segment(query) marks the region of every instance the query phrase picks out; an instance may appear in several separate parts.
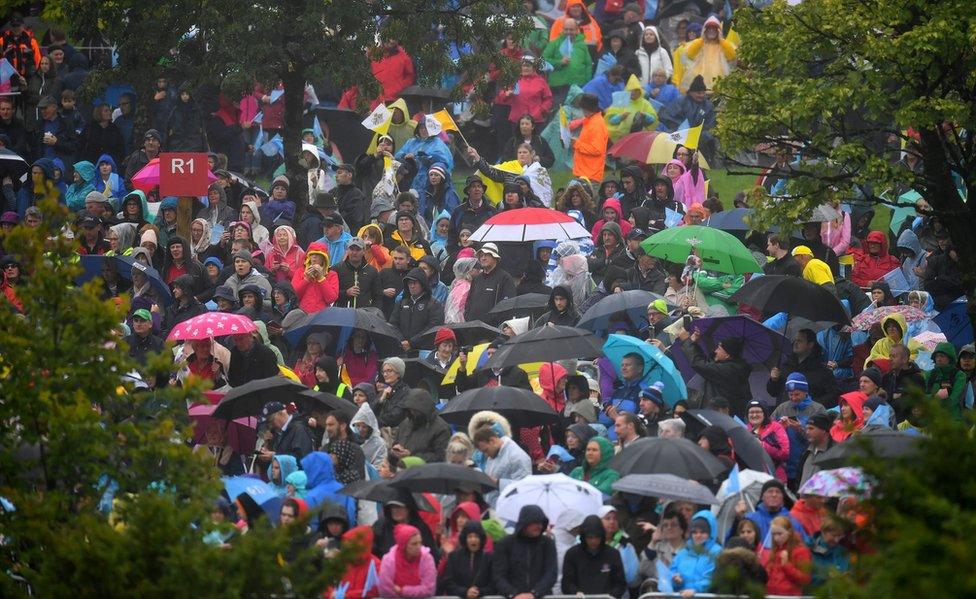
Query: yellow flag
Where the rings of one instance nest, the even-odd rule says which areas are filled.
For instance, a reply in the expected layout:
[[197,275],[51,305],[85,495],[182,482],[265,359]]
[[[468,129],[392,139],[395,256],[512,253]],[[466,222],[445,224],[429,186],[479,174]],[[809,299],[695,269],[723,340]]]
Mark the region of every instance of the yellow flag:
[[442,129],[445,131],[449,130],[460,131],[457,125],[454,121],[451,115],[447,109],[443,109],[430,115],[431,116],[441,123]]
[[670,140],[675,143],[686,147],[693,150],[697,150],[702,130],[702,123],[697,126],[686,129],[680,129],[666,135]]

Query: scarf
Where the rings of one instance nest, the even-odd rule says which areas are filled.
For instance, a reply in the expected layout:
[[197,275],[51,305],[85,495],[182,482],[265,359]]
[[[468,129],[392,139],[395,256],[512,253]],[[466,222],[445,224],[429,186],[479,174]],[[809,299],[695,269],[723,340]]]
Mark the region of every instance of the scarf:
[[191,246],[192,253],[192,257],[199,259],[198,256],[207,251],[211,245],[212,226],[208,220],[203,218],[199,218],[194,221],[202,224],[204,230],[200,240]]
[[808,394],[805,398],[795,405],[797,412],[797,419],[801,424],[805,426],[809,418],[809,416],[802,414],[813,402],[812,397]]
[[395,547],[395,566],[394,585],[401,587],[415,586],[421,583],[419,568],[421,555],[411,560],[406,555],[406,547],[411,538],[421,533],[416,527],[406,524],[397,524],[394,529]]

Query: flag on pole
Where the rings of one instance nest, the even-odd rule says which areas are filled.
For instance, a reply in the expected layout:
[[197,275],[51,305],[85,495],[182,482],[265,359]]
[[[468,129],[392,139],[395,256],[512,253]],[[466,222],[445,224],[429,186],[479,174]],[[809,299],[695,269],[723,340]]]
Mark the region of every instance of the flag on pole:
[[740,471],[738,463],[736,463],[730,472],[728,478],[727,492],[729,495],[741,492]]
[[263,111],[259,111],[252,120],[252,124],[262,124],[263,122]]
[[270,103],[274,103],[284,95],[284,89],[276,89],[271,92],[269,96],[270,100]]
[[375,588],[378,588],[379,580],[378,574],[376,570],[375,562],[371,561],[362,593],[362,596],[368,596],[369,592]]
[[284,154],[284,147],[283,140],[279,133],[277,134],[260,147],[261,150],[266,156],[271,157],[277,154],[283,156]]
[[318,116],[315,116],[312,123],[312,128],[313,134],[317,140],[324,140],[324,136],[323,132]]
[[563,147],[568,149],[571,144],[571,134],[568,119],[566,112],[565,107],[560,107],[559,118],[559,134]]
[[433,115],[429,114],[424,116],[424,124],[429,137],[433,137],[438,135],[442,132],[443,128],[440,120],[439,120]]
[[0,91],[5,92],[9,92],[12,87],[10,81],[13,76],[17,74],[16,70],[5,57],[4,59],[0,59]]
[[384,103],[380,103],[362,122],[363,126],[381,135],[386,134],[389,128],[392,118],[392,112]]
[[690,149],[697,150],[702,130],[702,126],[700,123],[698,126],[684,129],[680,129],[668,134],[668,138],[675,143],[686,147]]
[[459,131],[459,128],[453,119],[450,113],[447,109],[443,109],[430,115],[439,122],[443,131]]
[[674,591],[671,575],[669,567],[665,565],[661,559],[655,559],[655,566],[658,582],[657,587],[658,593],[673,593]]

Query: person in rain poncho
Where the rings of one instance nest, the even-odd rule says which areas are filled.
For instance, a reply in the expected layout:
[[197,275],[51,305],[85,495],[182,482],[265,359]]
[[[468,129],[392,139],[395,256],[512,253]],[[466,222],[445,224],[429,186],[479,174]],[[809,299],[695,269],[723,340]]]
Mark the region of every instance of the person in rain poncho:
[[736,49],[734,45],[723,37],[721,22],[715,16],[711,16],[705,22],[702,32],[702,37],[690,42],[684,50],[684,58],[692,64],[683,72],[683,79],[680,86],[681,90],[687,90],[696,76],[701,75],[708,90],[712,89],[716,80],[728,74],[730,70],[730,63],[736,59]]
[[379,575],[379,589],[382,597],[429,597],[435,594],[437,572],[434,559],[429,548],[423,546],[421,532],[416,528],[407,524],[398,524],[394,529],[395,546],[388,551],[382,558]]
[[294,456],[281,454],[273,456],[269,472],[269,481],[279,497],[284,497],[286,494],[286,478],[298,470],[298,463]]
[[888,236],[881,231],[871,231],[865,239],[862,247],[851,248],[850,252],[854,259],[854,265],[851,276],[851,281],[861,287],[870,287],[873,282],[883,278],[887,273],[899,268],[901,265],[897,258],[888,253]]
[[471,257],[459,258],[454,264],[453,268],[455,276],[450,289],[445,307],[445,322],[449,324],[464,322],[464,310],[471,284],[474,269],[478,263],[477,259],[472,255]]
[[694,514],[689,525],[690,536],[685,548],[678,552],[672,560],[670,570],[672,587],[677,591],[690,590],[701,593],[708,591],[715,566],[715,560],[721,549],[716,539],[717,531],[717,523],[714,515],[708,510],[703,510]]
[[403,162],[411,161],[416,165],[417,173],[409,187],[417,191],[418,197],[426,197],[426,191],[429,184],[429,170],[436,163],[442,163],[446,168],[445,179],[449,181],[454,164],[452,152],[438,135],[441,129],[439,122],[433,117],[418,115],[418,122],[414,131],[414,136],[398,147],[395,158]]
[[938,344],[932,354],[935,367],[925,375],[925,390],[927,394],[934,395],[949,414],[958,420],[962,418],[962,412],[966,389],[966,373],[958,368],[955,348],[951,343],[943,342]]
[[657,113],[653,106],[644,96],[644,91],[636,76],[631,75],[624,89],[629,95],[629,102],[625,105],[618,105],[616,101],[606,110],[606,117],[610,139],[615,141],[629,133],[644,130],[653,130],[658,121]]
[[872,362],[879,359],[890,359],[891,348],[896,345],[905,344],[910,349],[910,359],[915,361],[920,350],[924,349],[923,345],[913,339],[906,339],[906,333],[910,330],[903,314],[894,311],[882,320],[881,325],[885,336],[880,339],[872,346],[869,356],[865,362],[865,368]]
[[265,254],[270,247],[270,232],[265,226],[261,224],[261,217],[259,208],[256,201],[244,201],[240,209],[239,216],[240,221],[247,223],[249,225],[252,239]]
[[65,198],[68,208],[74,212],[84,209],[85,205],[85,199],[90,192],[95,191],[94,183],[96,176],[96,168],[90,161],[81,161],[73,164],[74,172],[74,180],[65,193]]
[[549,284],[552,288],[563,286],[569,289],[572,293],[574,305],[578,311],[585,298],[597,288],[589,273],[587,259],[580,253],[578,245],[570,240],[558,244],[552,256],[557,261],[557,265],[550,275]]
[[640,47],[635,52],[636,59],[640,67],[640,84],[646,86],[651,84],[654,72],[658,69],[664,69],[666,80],[672,76],[674,69],[668,50],[661,38],[658,28],[652,25],[648,25],[643,30]]
[[118,173],[118,167],[110,154],[104,154],[99,157],[97,162],[98,174],[93,183],[96,191],[103,193],[110,201],[114,209],[118,207],[121,203],[122,198],[126,195],[127,191],[125,184],[122,178]]
[[620,478],[620,474],[609,468],[607,464],[614,455],[614,447],[610,441],[602,437],[594,437],[587,444],[584,456],[584,463],[573,470],[570,475],[574,479],[581,480],[589,483],[608,496],[613,493],[612,484]]

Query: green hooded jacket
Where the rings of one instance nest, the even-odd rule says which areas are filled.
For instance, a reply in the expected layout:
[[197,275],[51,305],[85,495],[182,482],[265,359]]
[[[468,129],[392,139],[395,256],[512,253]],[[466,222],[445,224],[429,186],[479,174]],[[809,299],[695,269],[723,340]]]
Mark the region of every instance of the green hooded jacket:
[[614,454],[614,446],[608,439],[601,437],[594,437],[590,441],[598,444],[600,448],[601,458],[596,467],[591,467],[586,462],[581,466],[576,467],[570,474],[571,478],[588,482],[608,496],[613,493],[612,484],[620,478],[620,474],[606,466]]
[[926,374],[926,392],[931,395],[935,395],[940,389],[946,389],[948,396],[941,401],[942,406],[949,411],[953,418],[958,420],[962,418],[962,406],[966,383],[966,374],[957,367],[957,355],[954,346],[946,341],[938,344],[932,353],[933,361],[939,353],[946,355],[949,359],[949,363],[945,366],[936,366]]
[[81,180],[77,182],[73,182],[67,189],[65,196],[66,204],[71,211],[77,212],[85,208],[85,199],[90,192],[95,191],[93,183],[96,175],[96,167],[90,161],[80,161],[73,165],[74,170],[79,176]]
[[592,60],[583,34],[577,34],[572,43],[572,48],[569,62],[563,66],[562,62],[563,56],[561,49],[562,45],[566,39],[566,34],[561,34],[547,44],[542,57],[555,68],[548,76],[548,82],[551,87],[567,86],[574,84],[582,86],[590,80],[593,67]]

